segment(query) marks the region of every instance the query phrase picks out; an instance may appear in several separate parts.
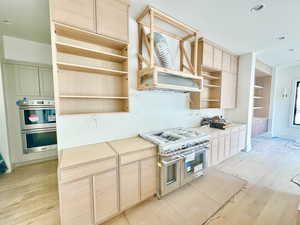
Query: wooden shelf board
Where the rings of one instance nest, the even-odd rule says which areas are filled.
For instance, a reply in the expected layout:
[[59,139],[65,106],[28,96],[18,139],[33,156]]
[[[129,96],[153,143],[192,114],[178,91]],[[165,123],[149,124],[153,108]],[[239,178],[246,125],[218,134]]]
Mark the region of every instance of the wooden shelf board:
[[254,99],[263,99],[265,97],[258,96],[254,96]]
[[220,80],[220,77],[218,77],[210,75],[204,73],[200,74],[205,78],[203,79],[216,80]]
[[81,40],[83,41],[97,44],[111,48],[118,49],[118,50],[122,49],[127,48],[128,44],[128,43],[104,36],[90,32],[66,25],[59,23],[55,23],[55,30],[56,34],[61,36],[68,37],[72,39]]
[[258,89],[263,89],[264,87],[263,86],[255,85],[254,87]]
[[58,52],[62,52],[70,54],[82,56],[86,57],[99,59],[116,62],[120,63],[125,61],[129,58],[128,57],[114,54],[102,51],[96,50],[91,49],[77,46],[65,43],[60,42],[56,42],[56,47],[58,51]]
[[61,62],[57,62],[57,65],[59,69],[65,70],[69,70],[83,72],[94,73],[103,75],[104,74],[116,76],[124,76],[128,74],[127,72],[123,71],[114,70],[98,67],[85,66],[83,65],[73,64]]
[[263,109],[265,107],[253,107],[254,110]]
[[181,71],[177,71],[165,68],[159,67],[160,66],[155,66],[154,69],[155,70],[156,68],[157,72],[166,73],[170,75],[178,76],[180,77],[193,79],[198,80],[204,79],[200,76],[199,76],[187,73]]
[[220,100],[218,99],[200,99],[201,102],[220,102]]
[[173,85],[162,84],[158,84],[154,86],[152,85],[150,85],[146,87],[140,87],[139,90],[156,89],[160,89],[173,90],[185,92],[201,92],[201,90],[197,88],[185,87]]
[[74,115],[78,116],[83,115],[90,115],[105,114],[110,114],[108,115],[115,114],[127,114],[130,112],[128,111],[123,110],[125,111],[109,112],[89,112],[73,113],[60,113],[61,116],[74,116]]
[[204,85],[205,87],[212,88],[220,88],[220,86],[219,85],[205,84]]
[[89,96],[73,95],[61,95],[58,97],[62,98],[66,98],[81,99],[109,99],[124,100],[128,99],[128,97],[122,97],[106,96]]

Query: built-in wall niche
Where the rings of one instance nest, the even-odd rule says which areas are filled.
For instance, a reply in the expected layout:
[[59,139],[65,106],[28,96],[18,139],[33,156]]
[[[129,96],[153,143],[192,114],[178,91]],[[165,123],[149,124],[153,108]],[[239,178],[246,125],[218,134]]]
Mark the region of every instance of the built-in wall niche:
[[270,76],[264,76],[260,77],[260,76],[255,78],[254,99],[254,116],[257,117],[269,117],[270,99],[271,85],[272,77]]
[[57,94],[59,105],[58,109],[60,114],[104,113],[119,112],[128,112],[128,43],[123,42],[76,28],[61,24],[54,23],[54,31],[55,40],[53,44],[55,46],[57,71]]

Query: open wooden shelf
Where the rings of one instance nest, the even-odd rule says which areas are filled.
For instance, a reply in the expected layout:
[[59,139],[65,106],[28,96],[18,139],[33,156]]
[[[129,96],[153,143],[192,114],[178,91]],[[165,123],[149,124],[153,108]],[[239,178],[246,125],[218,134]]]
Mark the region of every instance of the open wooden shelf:
[[55,74],[58,85],[56,90],[57,112],[61,115],[72,115],[77,114],[129,112],[128,81],[128,43],[120,41],[94,33],[86,31],[70,26],[52,22],[52,42],[53,54],[55,54],[54,61],[58,69]]
[[204,102],[220,102],[220,100],[218,99],[202,99],[199,101]]
[[73,39],[80,40],[80,41],[92,43],[108,47],[109,48],[118,49],[122,49],[127,48],[128,44],[128,43],[117,40],[98,34],[83,30],[63,24],[57,23],[55,23],[54,26],[56,35],[67,37]]
[[123,62],[129,58],[124,56],[113,54],[108,52],[100,51],[82,47],[77,46],[65,43],[60,42],[56,42],[56,47],[59,52],[61,52],[76,55],[87,57],[89,57],[99,59],[116,62]]
[[61,62],[57,62],[57,65],[59,69],[77,71],[84,72],[93,73],[101,75],[104,74],[116,76],[123,76],[128,74],[128,72],[109,69],[93,66],[88,66],[76,64],[67,63]]
[[258,107],[253,107],[254,110],[264,109],[264,107],[260,107],[256,106]]
[[122,97],[106,96],[90,96],[74,95],[61,95],[58,97],[63,98],[73,98],[77,99],[75,98],[82,99],[128,99],[128,97]]
[[220,80],[220,77],[215,76],[207,74],[208,73],[202,73],[201,75],[206,79],[216,80]]
[[197,88],[185,87],[173,85],[161,84],[159,84],[155,86],[155,88],[162,89],[170,90],[174,90],[186,92],[200,92],[202,91]]
[[254,87],[257,89],[263,89],[264,87],[263,86],[255,85]]
[[219,88],[222,86],[218,85],[208,84],[204,84],[204,87],[213,88]]
[[254,96],[254,99],[263,99],[265,97],[259,96]]

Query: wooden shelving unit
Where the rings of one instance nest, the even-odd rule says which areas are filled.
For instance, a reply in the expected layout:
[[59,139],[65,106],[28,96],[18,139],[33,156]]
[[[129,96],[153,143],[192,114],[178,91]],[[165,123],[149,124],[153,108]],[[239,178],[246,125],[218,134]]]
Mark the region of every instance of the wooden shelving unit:
[[57,109],[59,114],[63,115],[74,114],[97,113],[129,112],[128,103],[129,100],[128,95],[128,44],[117,40],[94,33],[82,30],[69,26],[52,22],[52,44],[56,68],[57,68],[56,79],[56,100],[59,103]]
[[222,72],[216,71],[210,70],[212,69],[206,70],[206,68],[201,66],[199,72],[203,77],[203,89],[201,93],[191,93],[191,101],[190,105],[192,109],[214,108],[220,108],[221,100],[221,82]]
[[[139,36],[138,59],[138,75],[137,79],[138,83],[137,85],[139,90],[156,89],[162,89],[186,92],[201,92],[203,85],[203,78],[197,74],[197,51],[194,52],[194,62],[192,62],[185,49],[185,43],[192,39],[194,40],[198,40],[198,34],[196,30],[192,28],[156,9],[150,6],[147,6],[137,19]],[[154,48],[154,33],[157,32],[167,36],[177,41],[180,49],[180,65],[178,69],[179,70],[163,68],[156,64]],[[191,80],[190,85],[186,83],[178,84],[175,85],[170,83],[165,83],[167,81],[159,78],[168,76],[172,79],[172,75],[178,80],[182,78],[186,80],[184,81]],[[162,24],[167,24],[168,29],[160,27]]]

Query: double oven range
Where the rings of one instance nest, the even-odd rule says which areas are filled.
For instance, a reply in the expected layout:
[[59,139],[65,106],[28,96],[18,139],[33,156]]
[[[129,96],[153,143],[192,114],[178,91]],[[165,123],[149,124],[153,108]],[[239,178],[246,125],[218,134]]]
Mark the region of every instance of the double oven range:
[[209,148],[209,136],[192,129],[176,128],[177,129],[164,130],[164,131],[141,134],[140,136],[158,145],[158,167],[157,174],[158,178],[157,193],[158,198],[163,196],[204,174],[204,171],[207,166],[206,161],[206,153]]
[[23,147],[23,154],[53,150],[57,149],[56,124],[55,104],[53,100],[28,100],[20,102],[19,106],[21,125],[21,132]]

